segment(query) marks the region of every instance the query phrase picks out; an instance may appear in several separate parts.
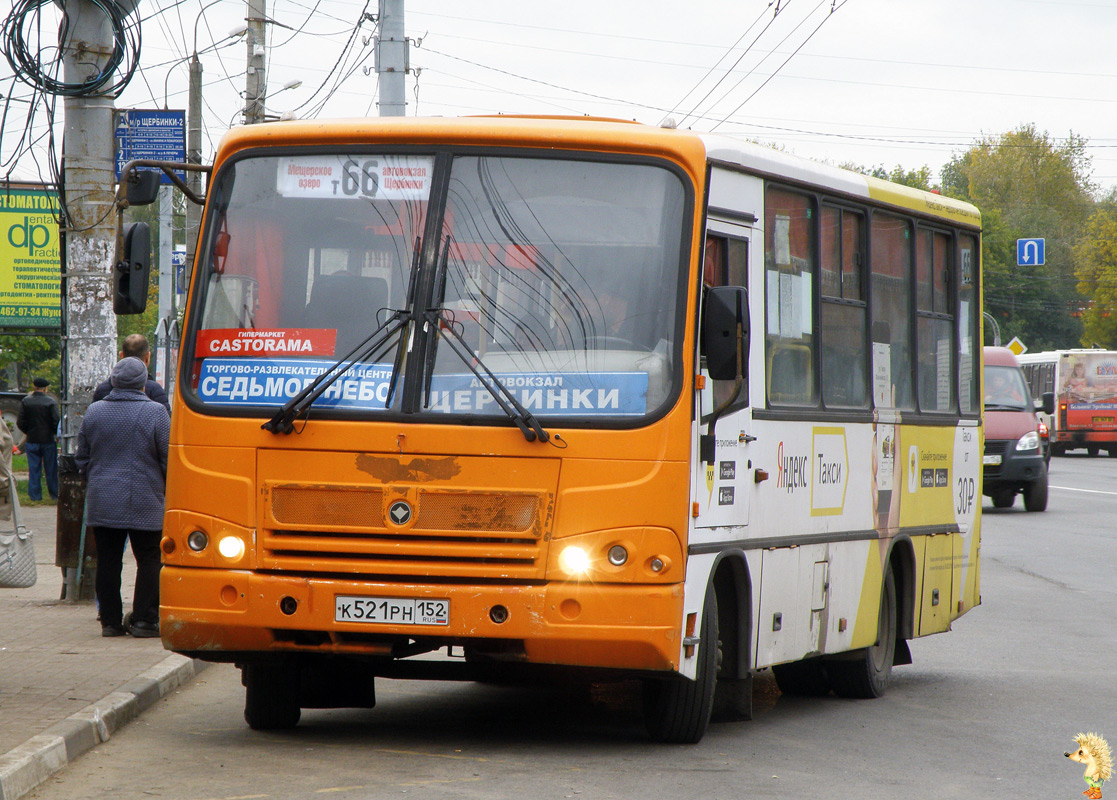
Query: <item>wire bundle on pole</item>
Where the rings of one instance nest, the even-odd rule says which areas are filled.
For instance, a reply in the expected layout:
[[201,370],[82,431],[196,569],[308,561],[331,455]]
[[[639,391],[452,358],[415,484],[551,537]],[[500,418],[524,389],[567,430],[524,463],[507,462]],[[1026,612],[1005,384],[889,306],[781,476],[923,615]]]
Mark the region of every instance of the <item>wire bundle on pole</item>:
[[[4,21],[0,41],[6,59],[19,80],[48,95],[72,97],[83,97],[107,95],[118,96],[131,80],[139,64],[141,41],[139,18],[130,19],[139,5],[133,2],[128,8],[117,0],[85,0],[89,5],[98,9],[106,16],[112,28],[113,48],[106,63],[94,74],[80,82],[68,82],[60,78],[64,45],[44,47],[41,38],[41,10],[44,6],[55,7],[55,0],[16,0],[13,8]],[[70,25],[70,16],[64,6],[58,41],[66,44]],[[53,57],[45,58],[51,52]]]

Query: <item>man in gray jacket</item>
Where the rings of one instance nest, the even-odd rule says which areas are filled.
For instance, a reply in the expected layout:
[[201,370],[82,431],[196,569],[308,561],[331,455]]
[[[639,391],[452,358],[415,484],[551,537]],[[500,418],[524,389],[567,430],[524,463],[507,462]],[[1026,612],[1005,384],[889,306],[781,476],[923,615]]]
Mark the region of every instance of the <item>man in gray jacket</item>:
[[[142,360],[126,356],[115,365],[110,376],[112,389],[105,399],[89,405],[79,432],[76,460],[80,473],[87,479],[86,520],[93,530],[98,556],[96,587],[103,636],[119,636],[128,633],[138,637],[158,637],[160,543],[165,497],[165,483],[169,438],[169,416],[164,408],[144,394],[148,371]],[[127,626],[123,620],[120,590],[123,554],[126,540],[130,540],[137,567],[133,609]]]

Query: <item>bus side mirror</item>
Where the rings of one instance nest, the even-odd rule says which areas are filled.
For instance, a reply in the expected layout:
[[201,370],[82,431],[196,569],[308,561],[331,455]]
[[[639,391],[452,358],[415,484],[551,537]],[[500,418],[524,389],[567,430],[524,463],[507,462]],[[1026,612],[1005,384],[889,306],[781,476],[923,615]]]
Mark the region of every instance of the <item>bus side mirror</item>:
[[129,206],[149,205],[155,202],[161,185],[162,173],[156,170],[142,170],[136,169],[131,172],[126,180],[126,199]]
[[1041,409],[1045,414],[1050,415],[1054,414],[1055,404],[1055,396],[1054,392],[1043,392],[1041,400]]
[[148,224],[143,222],[124,225],[122,245],[113,272],[113,311],[119,315],[140,314],[146,309],[150,272],[150,230]]
[[749,346],[749,320],[747,290],[742,287],[720,286],[707,289],[702,324],[702,349],[710,378],[714,380],[734,380],[739,376],[744,377],[747,373],[747,357]]

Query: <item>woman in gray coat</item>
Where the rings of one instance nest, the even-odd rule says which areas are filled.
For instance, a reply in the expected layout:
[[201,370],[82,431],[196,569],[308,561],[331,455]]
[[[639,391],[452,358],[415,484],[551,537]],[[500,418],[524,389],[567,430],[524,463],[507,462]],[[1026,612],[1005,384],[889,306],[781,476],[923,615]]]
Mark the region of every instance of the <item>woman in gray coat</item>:
[[[89,405],[79,432],[76,460],[80,473],[87,478],[86,521],[93,529],[98,555],[96,590],[103,636],[118,636],[128,633],[138,637],[158,637],[160,549],[169,436],[169,416],[164,406],[149,399],[144,392],[148,374],[142,360],[127,356],[114,365],[111,375],[112,390],[104,399]],[[129,539],[138,569],[130,624],[124,626],[120,588],[125,541]]]

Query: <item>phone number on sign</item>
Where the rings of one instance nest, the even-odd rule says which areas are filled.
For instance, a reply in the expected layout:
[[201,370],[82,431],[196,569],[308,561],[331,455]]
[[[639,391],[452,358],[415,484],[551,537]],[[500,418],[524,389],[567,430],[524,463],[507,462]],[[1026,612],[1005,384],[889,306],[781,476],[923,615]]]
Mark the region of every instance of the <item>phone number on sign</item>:
[[8,305],[0,305],[0,317],[32,317],[55,318],[60,317],[60,310],[48,308]]

